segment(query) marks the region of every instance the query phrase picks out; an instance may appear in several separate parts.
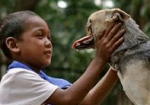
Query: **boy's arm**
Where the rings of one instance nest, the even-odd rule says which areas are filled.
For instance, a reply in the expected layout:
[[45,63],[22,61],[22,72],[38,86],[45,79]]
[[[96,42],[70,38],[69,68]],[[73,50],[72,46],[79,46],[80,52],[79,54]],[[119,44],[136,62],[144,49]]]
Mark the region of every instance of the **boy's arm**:
[[111,68],[110,68],[104,76],[95,86],[96,87],[92,87],[94,88],[90,90],[90,91],[85,98],[80,104],[81,105],[100,105],[103,100],[107,97],[116,83],[118,79],[117,72],[118,71],[116,71]]
[[110,58],[111,55],[116,48],[123,42],[123,38],[122,37],[125,31],[124,30],[118,31],[120,29],[121,25],[122,24],[117,24],[117,25],[109,27],[105,32],[101,33],[100,34],[102,35],[99,35],[104,37],[100,37],[98,41],[96,46],[97,46],[96,54],[94,58],[90,64],[87,69],[81,77],[71,86],[68,89],[64,90],[58,88],[48,99],[47,102],[56,105],[79,105],[87,95],[88,93],[95,85],[103,68],[107,62]]
[[104,66],[105,66],[106,62],[98,59],[96,58],[94,58],[91,62],[89,66],[82,76],[74,83],[68,88],[69,89],[63,90],[58,88],[50,97],[48,101],[50,102],[47,102],[55,105],[77,105],[82,102],[85,97],[92,88],[93,88],[97,81],[101,72],[102,71]]

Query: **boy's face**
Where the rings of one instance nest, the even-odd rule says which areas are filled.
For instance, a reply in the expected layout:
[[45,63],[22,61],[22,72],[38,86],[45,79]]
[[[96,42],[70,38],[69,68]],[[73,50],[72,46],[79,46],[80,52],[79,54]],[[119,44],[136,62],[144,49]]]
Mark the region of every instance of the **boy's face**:
[[29,19],[25,21],[24,25],[24,32],[22,33],[21,40],[18,41],[18,46],[19,44],[21,58],[22,62],[26,63],[28,65],[34,69],[37,70],[47,66],[51,63],[52,51],[53,50],[52,45],[50,39],[50,31],[48,27],[46,22],[44,20],[37,16],[33,16],[29,18]]

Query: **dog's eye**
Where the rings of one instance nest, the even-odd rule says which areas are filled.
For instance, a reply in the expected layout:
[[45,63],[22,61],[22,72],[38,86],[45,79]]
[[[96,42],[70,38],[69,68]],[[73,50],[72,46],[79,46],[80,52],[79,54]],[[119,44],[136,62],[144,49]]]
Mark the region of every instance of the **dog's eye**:
[[90,19],[86,27],[86,30],[89,35],[93,34],[92,33],[92,29],[91,24],[92,24],[92,20]]
[[90,25],[89,30],[92,35],[93,31],[92,33],[92,27]]
[[86,28],[88,29],[87,30],[88,34],[90,34],[91,36],[92,32],[92,27],[90,26]]
[[89,22],[92,23],[92,20],[90,18]]

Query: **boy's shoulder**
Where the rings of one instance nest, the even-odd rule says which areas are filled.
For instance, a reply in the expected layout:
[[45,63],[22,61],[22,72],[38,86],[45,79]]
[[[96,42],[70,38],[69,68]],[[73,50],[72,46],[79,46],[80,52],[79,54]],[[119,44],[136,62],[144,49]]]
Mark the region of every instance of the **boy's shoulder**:
[[[0,97],[4,95],[6,97],[4,97],[0,100],[3,100],[4,103],[12,103],[10,104],[12,105],[21,105],[23,101],[27,105],[36,105],[40,103],[40,104],[44,102],[58,87],[49,83],[43,79],[36,73],[32,71],[20,68],[15,68],[8,70],[8,71],[3,77],[0,84]],[[7,105],[11,105],[9,104],[7,104]],[[13,92],[12,90],[13,88]],[[1,101],[0,103],[1,105]]]
[[33,75],[40,76],[38,74],[33,71],[25,69],[26,68],[11,68],[13,69],[9,69],[7,73],[4,75],[26,75],[29,74],[27,75],[31,74]]
[[23,82],[34,79],[40,79],[41,80],[40,76],[36,73],[32,71],[27,70],[22,68],[15,68],[8,70],[8,71],[2,78],[1,83],[6,82],[11,82],[15,81],[15,83],[18,82]]

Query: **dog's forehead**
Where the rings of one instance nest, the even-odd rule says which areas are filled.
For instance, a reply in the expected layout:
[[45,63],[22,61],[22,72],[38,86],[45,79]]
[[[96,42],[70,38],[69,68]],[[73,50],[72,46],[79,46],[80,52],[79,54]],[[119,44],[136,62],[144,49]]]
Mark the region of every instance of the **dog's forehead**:
[[100,19],[104,19],[109,16],[112,16],[114,12],[114,9],[104,9],[106,10],[101,10],[97,11],[90,15],[88,20],[95,20]]

